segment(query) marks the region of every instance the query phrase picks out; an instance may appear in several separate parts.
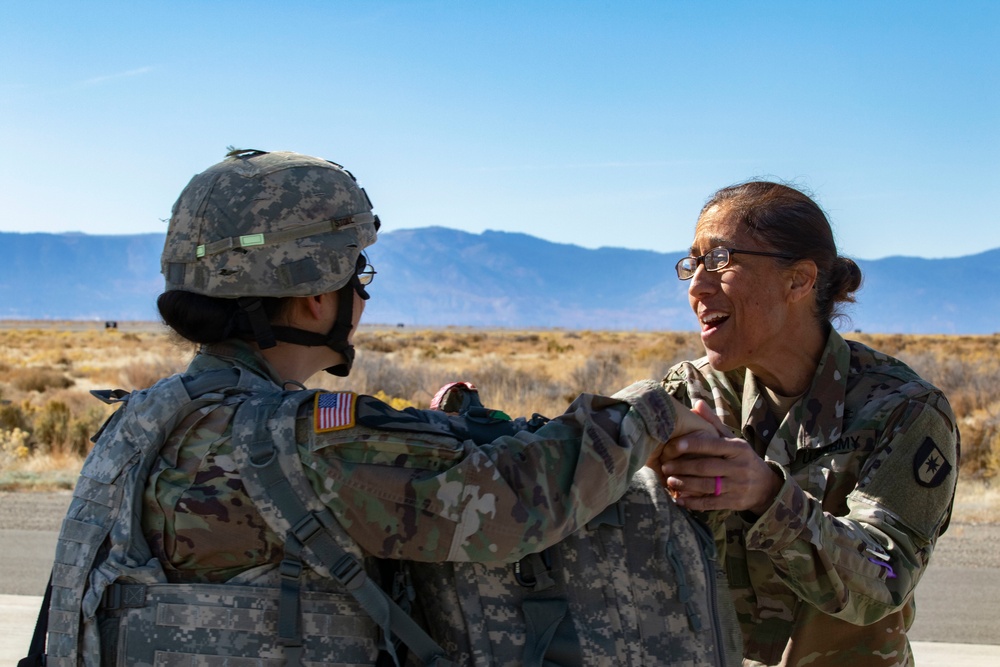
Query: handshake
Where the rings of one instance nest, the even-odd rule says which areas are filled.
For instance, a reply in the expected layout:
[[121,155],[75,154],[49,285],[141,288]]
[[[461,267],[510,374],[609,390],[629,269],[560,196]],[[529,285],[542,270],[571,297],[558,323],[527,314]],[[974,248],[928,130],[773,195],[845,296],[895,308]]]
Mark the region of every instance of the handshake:
[[[748,511],[760,515],[770,506],[784,482],[780,470],[765,462],[744,439],[733,436],[733,429],[724,424],[705,401],[697,400],[692,409],[672,397],[676,415],[672,437],[653,452],[647,462],[676,503],[693,510],[725,510]],[[485,408],[480,400],[478,390],[472,382],[454,382],[443,386],[432,400],[429,408],[464,417],[471,430],[482,428],[494,435],[505,427],[515,431],[524,429],[535,430],[548,420],[537,413],[529,420],[513,420],[502,411]]]
[[746,440],[734,436],[734,431],[717,416],[705,401],[697,400],[692,410],[673,398],[677,415],[672,437],[658,451],[654,452],[647,463],[657,474],[661,482],[678,505],[699,511],[718,510],[748,511],[757,516],[762,514],[770,507],[785,481],[780,468],[774,467],[757,454]]

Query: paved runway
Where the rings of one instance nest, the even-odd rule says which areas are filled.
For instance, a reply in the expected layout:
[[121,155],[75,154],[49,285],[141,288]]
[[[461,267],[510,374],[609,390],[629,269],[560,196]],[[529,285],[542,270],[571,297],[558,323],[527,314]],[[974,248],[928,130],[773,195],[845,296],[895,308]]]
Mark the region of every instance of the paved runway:
[[[0,666],[14,666],[27,652],[42,596],[0,595],[0,626],[5,630],[0,636]],[[1000,663],[1000,645],[988,645],[922,642],[912,642],[917,667],[997,667]]]
[[[1000,571],[991,568],[973,567],[964,562],[955,565],[943,559],[930,565],[917,591],[917,618],[910,632],[918,667],[997,667],[1000,662]],[[48,576],[57,535],[56,531],[8,529],[0,531],[0,629],[0,667],[14,665],[26,652]]]

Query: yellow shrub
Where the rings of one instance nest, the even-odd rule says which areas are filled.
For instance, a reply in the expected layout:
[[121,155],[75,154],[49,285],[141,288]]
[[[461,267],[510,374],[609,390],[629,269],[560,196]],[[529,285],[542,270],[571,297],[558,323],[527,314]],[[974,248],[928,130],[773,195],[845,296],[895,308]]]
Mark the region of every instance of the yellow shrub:
[[401,398],[388,396],[384,391],[379,391],[374,394],[374,398],[388,404],[393,408],[398,410],[402,410],[409,407],[415,407],[411,402]]

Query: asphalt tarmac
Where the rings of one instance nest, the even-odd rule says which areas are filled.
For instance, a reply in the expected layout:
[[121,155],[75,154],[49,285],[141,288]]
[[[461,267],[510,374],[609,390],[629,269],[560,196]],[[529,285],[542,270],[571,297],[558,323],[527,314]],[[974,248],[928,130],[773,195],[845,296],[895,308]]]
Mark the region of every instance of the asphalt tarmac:
[[[998,667],[1000,661],[1000,569],[976,555],[986,548],[994,559],[993,543],[1000,534],[1000,526],[952,526],[956,538],[948,549],[949,540],[944,539],[917,590],[917,617],[909,635],[913,644],[918,667],[950,667],[957,665],[972,667]],[[57,534],[56,530],[39,530],[41,526],[25,524],[24,528],[0,528],[0,635],[0,666],[13,665],[26,653],[51,565]],[[956,546],[964,544],[960,552]]]

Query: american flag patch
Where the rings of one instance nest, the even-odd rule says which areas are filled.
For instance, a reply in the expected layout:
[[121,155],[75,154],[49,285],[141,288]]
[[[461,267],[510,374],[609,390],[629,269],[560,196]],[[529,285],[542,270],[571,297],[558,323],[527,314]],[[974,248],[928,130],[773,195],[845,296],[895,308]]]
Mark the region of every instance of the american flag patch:
[[340,392],[336,393],[319,393],[315,395],[314,420],[315,433],[320,433],[353,427],[355,423],[355,394],[351,392]]

